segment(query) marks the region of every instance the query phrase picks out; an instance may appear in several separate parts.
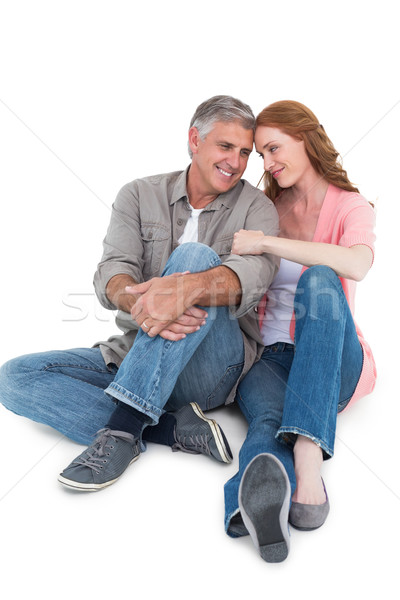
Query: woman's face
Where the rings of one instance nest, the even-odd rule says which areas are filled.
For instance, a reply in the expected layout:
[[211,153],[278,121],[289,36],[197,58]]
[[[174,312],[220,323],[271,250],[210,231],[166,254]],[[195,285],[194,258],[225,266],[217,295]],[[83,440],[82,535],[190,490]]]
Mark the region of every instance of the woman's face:
[[265,171],[269,171],[277,181],[281,188],[287,188],[300,183],[308,174],[314,173],[313,169],[305,150],[304,142],[282,132],[280,129],[266,126],[260,126],[256,128],[255,141],[256,150],[263,159]]

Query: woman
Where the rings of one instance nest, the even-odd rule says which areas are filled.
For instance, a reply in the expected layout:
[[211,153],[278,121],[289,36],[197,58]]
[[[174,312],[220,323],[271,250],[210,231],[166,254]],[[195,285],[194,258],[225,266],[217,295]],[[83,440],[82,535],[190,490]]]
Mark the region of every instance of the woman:
[[280,237],[264,236],[262,232],[242,230],[235,235],[232,252],[238,254],[271,253],[281,258],[280,269],[267,294],[265,314],[261,311],[261,333],[265,346],[261,360],[255,364],[239,387],[238,402],[249,424],[248,435],[240,451],[239,471],[225,486],[226,530],[233,538],[250,533],[262,557],[271,563],[285,560],[289,550],[288,520],[296,529],[311,530],[323,525],[329,510],[329,502],[320,472],[322,462],[333,455],[337,413],[373,389],[376,377],[374,360],[370,349],[353,319],[355,286],[367,273],[373,261],[375,211],[351,183],[338,161],[338,154],[315,115],[305,105],[292,101],[282,101],[269,105],[257,117],[255,145],[264,162],[265,193],[275,203],[280,219]]

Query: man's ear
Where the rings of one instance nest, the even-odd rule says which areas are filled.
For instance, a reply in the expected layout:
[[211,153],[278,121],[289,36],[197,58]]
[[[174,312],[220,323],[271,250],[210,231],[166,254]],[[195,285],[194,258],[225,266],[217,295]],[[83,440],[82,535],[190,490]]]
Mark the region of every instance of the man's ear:
[[200,144],[201,140],[198,130],[196,127],[191,127],[189,130],[189,136],[188,143],[189,141],[189,146],[193,154],[197,154],[199,145]]

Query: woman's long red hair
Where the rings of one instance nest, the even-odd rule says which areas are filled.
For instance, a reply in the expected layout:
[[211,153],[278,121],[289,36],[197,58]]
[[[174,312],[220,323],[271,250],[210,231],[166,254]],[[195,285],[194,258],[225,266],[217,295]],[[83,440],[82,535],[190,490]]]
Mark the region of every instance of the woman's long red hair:
[[[255,125],[260,126],[274,127],[295,138],[303,140],[308,157],[315,171],[328,182],[344,190],[357,192],[359,191],[350,181],[340,162],[338,153],[313,112],[304,105],[295,101],[278,101],[266,107],[258,116]],[[273,202],[282,191],[277,182],[270,173],[265,172],[264,177],[265,193]]]

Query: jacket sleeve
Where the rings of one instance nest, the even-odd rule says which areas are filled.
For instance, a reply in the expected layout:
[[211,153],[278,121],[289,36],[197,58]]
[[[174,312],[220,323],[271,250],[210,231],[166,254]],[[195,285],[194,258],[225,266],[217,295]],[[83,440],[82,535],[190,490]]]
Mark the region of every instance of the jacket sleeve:
[[[279,267],[280,259],[270,254],[256,255],[241,255],[230,254],[223,264],[233,270],[241,281],[242,295],[240,304],[231,308],[231,312],[236,318],[240,318],[257,305],[270,285]],[[279,220],[275,206],[265,195],[260,193],[247,212],[243,229],[249,230],[261,230],[266,235],[276,236],[279,231]]]
[[123,187],[118,194],[112,208],[111,218],[106,235],[103,241],[103,254],[94,277],[94,285],[96,294],[101,304],[106,308],[112,310],[116,308],[108,299],[106,295],[106,287],[112,277],[119,274],[128,274],[138,283],[142,282],[143,260],[143,248],[140,227],[140,221],[138,197],[135,186],[135,182],[131,182]]

